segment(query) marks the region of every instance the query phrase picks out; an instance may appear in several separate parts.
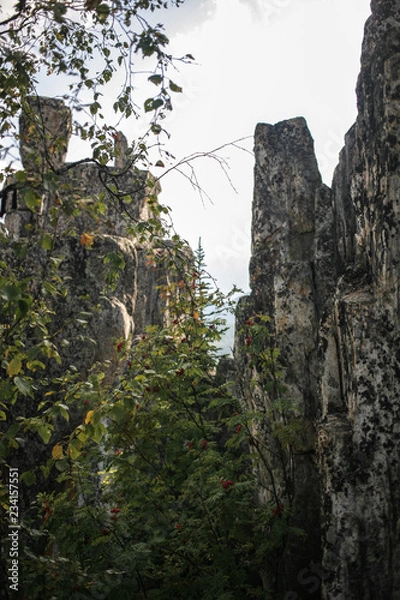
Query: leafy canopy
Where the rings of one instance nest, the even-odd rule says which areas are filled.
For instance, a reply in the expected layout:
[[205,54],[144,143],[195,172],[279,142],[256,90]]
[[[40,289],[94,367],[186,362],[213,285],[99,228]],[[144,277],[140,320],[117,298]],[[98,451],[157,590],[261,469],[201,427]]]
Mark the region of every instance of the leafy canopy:
[[[77,111],[81,111],[87,120],[76,124],[76,131],[81,137],[92,140],[92,148],[103,142],[105,133],[111,140],[113,129],[104,122],[103,108],[106,92],[107,106],[111,105],[119,118],[139,117],[144,111],[151,114],[149,130],[158,136],[163,132],[162,120],[172,107],[171,94],[182,91],[181,87],[170,78],[168,72],[175,60],[167,51],[168,39],[161,24],[150,24],[146,17],[146,12],[182,4],[183,0],[114,0],[110,1],[92,0],[70,0],[59,2],[52,0],[21,0],[10,9],[0,14],[0,102],[0,158],[5,159],[8,153],[15,160],[14,143],[17,136],[15,118],[27,96],[37,96],[44,82],[53,89],[62,90],[64,100]],[[140,70],[152,90],[141,109],[136,99]],[[192,60],[191,54],[178,59],[185,62]]]

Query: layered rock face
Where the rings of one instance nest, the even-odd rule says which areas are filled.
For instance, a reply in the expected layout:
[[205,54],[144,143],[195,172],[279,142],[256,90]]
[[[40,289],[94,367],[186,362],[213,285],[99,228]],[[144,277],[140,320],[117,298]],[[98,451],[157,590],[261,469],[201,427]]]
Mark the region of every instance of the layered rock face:
[[250,269],[252,294],[246,301],[245,313],[263,312],[270,315],[275,342],[281,350],[289,393],[294,398],[299,416],[312,424],[318,439],[308,454],[295,457],[295,512],[298,523],[307,532],[309,542],[298,551],[308,566],[308,579],[297,558],[288,558],[287,578],[279,587],[285,599],[320,597],[331,600],[375,600],[400,599],[400,326],[399,319],[400,231],[400,0],[373,0],[372,15],[366,25],[357,90],[359,117],[348,133],[330,189],[321,183],[311,137],[301,117],[273,125],[257,125],[255,137],[255,186],[253,208],[252,254]]

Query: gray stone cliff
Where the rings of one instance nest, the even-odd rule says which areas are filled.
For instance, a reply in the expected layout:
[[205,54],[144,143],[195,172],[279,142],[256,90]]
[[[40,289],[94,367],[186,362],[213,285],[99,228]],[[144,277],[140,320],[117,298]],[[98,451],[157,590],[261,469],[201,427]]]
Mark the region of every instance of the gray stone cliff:
[[[287,599],[322,597],[327,600],[398,600],[400,596],[400,334],[399,311],[400,241],[400,0],[371,0],[372,15],[366,23],[359,80],[357,84],[358,118],[347,134],[330,189],[322,183],[314,153],[313,142],[304,119],[296,118],[273,125],[258,124],[255,134],[255,176],[250,274],[251,296],[241,302],[239,322],[258,312],[269,314],[276,344],[280,349],[289,394],[295,401],[298,418],[312,426],[316,442],[294,457],[294,508],[296,524],[304,529],[308,536],[286,560],[279,587],[280,597]],[[248,386],[243,395],[248,403],[254,393]],[[243,375],[246,380],[246,365],[242,358]],[[287,491],[282,483],[283,498]]]

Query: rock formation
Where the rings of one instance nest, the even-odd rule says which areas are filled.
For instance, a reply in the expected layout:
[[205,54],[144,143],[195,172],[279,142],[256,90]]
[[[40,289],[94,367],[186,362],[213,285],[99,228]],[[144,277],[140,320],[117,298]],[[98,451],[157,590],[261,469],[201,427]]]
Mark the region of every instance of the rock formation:
[[[68,293],[57,309],[60,323],[66,323],[87,307],[100,307],[89,323],[87,335],[97,343],[71,349],[71,361],[79,354],[79,369],[88,368],[94,361],[108,359],[113,355],[115,340],[132,338],[134,332],[141,333],[147,325],[162,322],[163,316],[157,287],[166,280],[166,273],[145,264],[149,246],[139,242],[129,231],[129,223],[145,222],[153,216],[149,206],[149,196],[156,197],[160,190],[148,172],[140,170],[128,159],[126,141],[122,133],[116,134],[115,145],[115,167],[104,168],[94,161],[65,162],[72,126],[71,112],[62,101],[54,98],[37,97],[29,99],[29,110],[20,115],[20,151],[25,176],[21,184],[17,181],[7,181],[3,195],[2,211],[5,215],[5,226],[10,236],[16,239],[34,237],[35,227],[39,225],[40,236],[46,231],[52,236],[53,252],[62,260],[60,274],[67,283]],[[111,255],[119,257],[124,266],[120,273],[115,289],[102,294],[106,285],[107,269],[104,259]],[[41,268],[41,242],[37,239],[27,264],[31,263],[32,270]],[[38,202],[33,208],[26,198],[26,183],[31,183]],[[95,202],[102,201],[102,209],[95,211]],[[88,243],[82,243],[82,235],[89,235]],[[67,338],[74,337],[71,331]]]
[[[8,180],[2,194],[2,211],[5,215],[5,232],[3,254],[11,264],[19,258],[10,250],[8,242],[28,244],[29,248],[18,271],[21,277],[31,280],[31,293],[41,295],[43,284],[60,288],[57,293],[44,293],[47,307],[54,312],[47,325],[61,356],[61,366],[55,360],[46,365],[46,378],[59,377],[72,367],[84,381],[94,364],[102,363],[106,384],[112,384],[118,377],[116,366],[116,346],[121,339],[131,344],[135,337],[142,334],[148,325],[163,324],[165,316],[165,307],[160,295],[159,286],[167,283],[171,275],[165,266],[148,260],[149,251],[173,252],[173,244],[165,240],[158,249],[155,243],[141,240],[129,229],[132,223],[144,223],[154,216],[150,208],[160,190],[148,172],[141,171],[127,160],[125,139],[118,135],[115,166],[106,168],[92,161],[83,161],[69,164],[65,162],[71,128],[71,113],[62,101],[52,98],[31,98],[29,111],[20,116],[21,157],[24,169],[13,179]],[[32,470],[38,477],[37,486],[21,487],[20,508],[23,512],[35,498],[38,491],[43,491],[53,483],[43,481],[38,465],[46,463],[51,449],[43,445],[39,437],[28,432],[25,441],[12,458],[21,471]],[[12,410],[14,419],[35,415],[44,392],[40,386],[37,398],[23,397]],[[56,439],[71,432],[83,416],[72,411],[70,423],[60,419]],[[53,260],[59,263],[55,278],[51,280],[50,265]],[[96,210],[96,202],[101,200],[100,210]],[[43,378],[43,372],[39,369],[36,376]]]
[[[255,179],[250,274],[251,296],[241,302],[239,325],[254,312],[269,313],[276,345],[280,348],[289,395],[294,399],[299,420],[312,424],[317,440],[308,451],[295,455],[295,488],[294,509],[296,523],[308,533],[296,552],[286,559],[278,591],[285,600],[319,597],[331,600],[383,600],[400,598],[400,349],[399,296],[400,254],[400,0],[372,0],[372,15],[366,23],[357,93],[359,113],[355,124],[347,134],[330,189],[322,183],[314,154],[312,138],[302,117],[272,125],[257,125],[255,136]],[[248,388],[243,395],[248,398],[253,392]]]

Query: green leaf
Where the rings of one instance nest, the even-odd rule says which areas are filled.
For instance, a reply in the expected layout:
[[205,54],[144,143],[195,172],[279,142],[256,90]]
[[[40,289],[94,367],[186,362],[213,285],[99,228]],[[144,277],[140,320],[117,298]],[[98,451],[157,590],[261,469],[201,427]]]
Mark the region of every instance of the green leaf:
[[24,197],[25,201],[27,208],[28,208],[32,211],[36,211],[41,205],[42,200],[41,197],[37,191],[31,188],[30,188],[25,192]]
[[33,485],[36,481],[36,476],[34,472],[30,471],[26,471],[20,475],[20,482],[24,482],[25,484],[29,486]]
[[46,250],[52,250],[53,248],[53,237],[51,234],[45,233],[41,241],[41,246]]
[[161,125],[158,124],[158,123],[154,123],[151,125],[151,129],[152,133],[156,134],[157,135],[161,133],[162,129]]
[[22,426],[18,423],[13,423],[9,428],[7,431],[7,436],[8,438],[12,438],[16,436],[16,435],[19,431],[21,427]]
[[17,299],[21,297],[21,290],[19,286],[9,285],[3,285],[0,289],[0,296],[4,299],[11,302],[15,302]]
[[107,3],[103,3],[96,7],[96,12],[99,18],[99,20],[104,21],[106,20],[110,12],[110,8]]
[[55,21],[59,23],[63,22],[65,13],[66,13],[67,9],[64,3],[57,2],[53,4],[54,17]]
[[95,426],[94,427],[94,431],[92,437],[93,440],[97,443],[98,443],[102,440],[104,432],[104,428],[102,424],[100,423]]
[[46,444],[50,441],[52,433],[50,426],[46,425],[40,425],[37,430],[38,433],[42,439],[45,444]]
[[78,439],[77,438],[73,438],[70,443],[68,447],[68,452],[70,456],[73,460],[75,460],[79,457],[82,446],[82,442]]
[[57,289],[55,285],[47,281],[43,281],[42,284],[45,289],[52,295],[56,295],[57,293]]
[[144,103],[144,109],[146,113],[149,112],[154,111],[163,106],[164,102],[161,98],[148,98]]
[[69,464],[68,460],[58,460],[57,462],[56,460],[55,466],[58,471],[62,472],[68,469],[69,465]]
[[82,444],[85,443],[88,438],[88,434],[87,436],[86,433],[82,431],[79,431],[78,435],[77,433],[77,437]]
[[109,417],[114,421],[119,422],[123,419],[126,413],[124,408],[121,404],[117,403],[112,408],[109,413]]
[[164,78],[160,75],[155,74],[151,76],[148,79],[150,82],[156,85],[160,85],[162,83],[163,79]]
[[92,115],[95,115],[101,107],[101,105],[97,102],[95,102],[91,104],[89,108]]
[[183,88],[179,86],[172,81],[170,79],[169,86],[170,90],[176,93],[182,93],[183,89]]
[[32,394],[32,387],[29,381],[28,382],[25,378],[16,376],[13,380],[14,383],[20,392],[25,396],[31,396]]
[[23,318],[26,317],[32,304],[33,300],[33,298],[28,296],[29,297],[23,297],[18,300],[18,308],[19,316]]
[[57,403],[57,407],[59,408],[61,414],[67,422],[70,418],[69,410],[69,407],[66,405],[62,403]]
[[27,175],[26,171],[17,171],[14,176],[17,182],[23,184],[21,183],[25,183],[27,176]]

